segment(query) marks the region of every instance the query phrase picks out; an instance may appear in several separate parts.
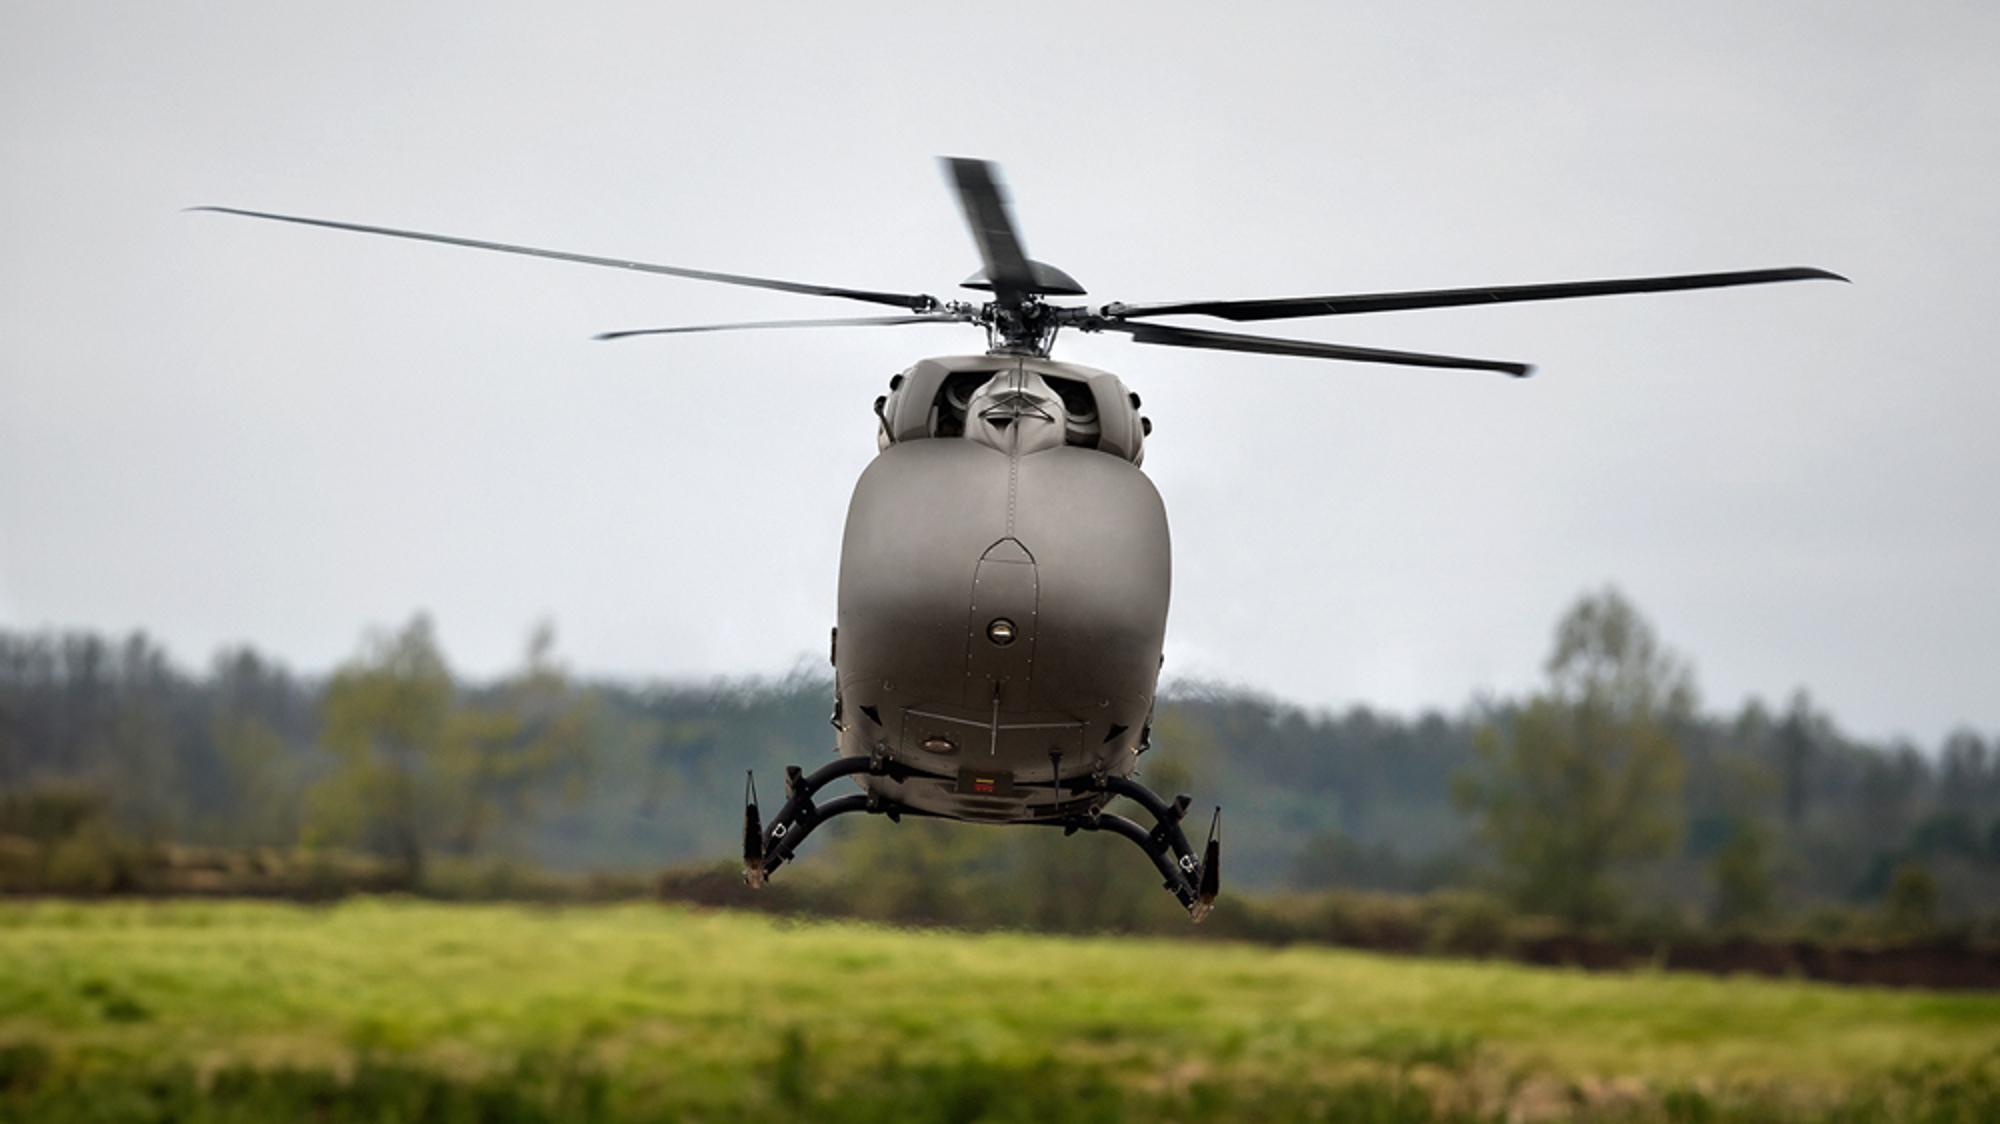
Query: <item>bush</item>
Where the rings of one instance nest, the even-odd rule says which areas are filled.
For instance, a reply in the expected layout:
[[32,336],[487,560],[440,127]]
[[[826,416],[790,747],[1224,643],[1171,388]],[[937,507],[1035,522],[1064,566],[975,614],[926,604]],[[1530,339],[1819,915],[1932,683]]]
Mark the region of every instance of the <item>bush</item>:
[[1886,920],[1892,935],[1904,937],[1918,937],[1930,934],[1935,928],[1939,890],[1935,879],[1921,863],[1907,862],[1897,869],[1889,887],[1885,902]]

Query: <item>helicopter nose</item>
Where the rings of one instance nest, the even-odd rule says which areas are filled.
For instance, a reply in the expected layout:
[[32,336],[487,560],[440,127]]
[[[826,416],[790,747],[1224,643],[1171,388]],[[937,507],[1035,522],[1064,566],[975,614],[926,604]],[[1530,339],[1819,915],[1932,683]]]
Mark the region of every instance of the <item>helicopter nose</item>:
[[1038,618],[1039,572],[1032,554],[1018,538],[1010,536],[993,543],[980,558],[973,582],[966,631],[966,654],[963,704],[974,708],[990,705],[999,693],[1009,697],[1027,686],[1031,677]]

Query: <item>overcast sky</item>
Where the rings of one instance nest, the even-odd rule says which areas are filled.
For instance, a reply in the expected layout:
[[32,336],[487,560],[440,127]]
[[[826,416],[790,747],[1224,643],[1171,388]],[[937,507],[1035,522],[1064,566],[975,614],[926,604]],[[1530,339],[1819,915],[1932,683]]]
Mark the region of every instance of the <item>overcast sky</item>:
[[1958,724],[2000,730],[2000,12],[1992,3],[813,4],[0,4],[0,628],[146,629],[192,668],[245,641],[312,672],[351,656],[365,631],[429,611],[457,668],[481,676],[517,663],[534,622],[549,619],[578,670],[650,678],[781,672],[823,664],[846,497],[875,448],[870,402],[914,358],[982,349],[976,329],[950,326],[590,341],[607,328],[868,312],[863,306],[201,214],[182,207],[227,204],[851,287],[956,295],[978,259],[934,158],[969,154],[1001,162],[1029,252],[1074,274],[1097,302],[1283,296],[1814,264],[1855,281],[1294,322],[1311,339],[1535,361],[1535,379],[1159,349],[1112,337],[1062,337],[1055,355],[1119,372],[1157,425],[1147,453],[1177,540],[1167,673],[1241,683],[1308,706],[1454,707],[1535,686],[1557,616],[1579,593],[1615,582],[1693,664],[1711,710],[1806,689],[1852,733],[1933,742]]

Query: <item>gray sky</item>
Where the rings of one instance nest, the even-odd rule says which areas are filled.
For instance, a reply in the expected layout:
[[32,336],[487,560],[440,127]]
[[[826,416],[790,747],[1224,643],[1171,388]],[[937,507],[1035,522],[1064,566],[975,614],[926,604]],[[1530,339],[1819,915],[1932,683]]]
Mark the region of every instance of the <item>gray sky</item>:
[[1817,264],[1856,281],[1296,322],[1301,337],[1536,361],[1534,380],[1195,352],[1068,335],[1055,355],[1119,372],[1157,423],[1147,462],[1175,524],[1177,574],[1167,673],[1244,683],[1308,705],[1452,706],[1536,684],[1555,618],[1579,592],[1615,581],[1694,665],[1710,708],[1807,688],[1852,732],[1933,741],[1959,723],[2000,731],[2000,314],[2000,9],[1989,3],[815,4],[0,4],[0,627],[145,628],[197,666],[220,644],[248,641],[310,671],[351,655],[363,631],[429,610],[457,667],[484,675],[516,663],[536,620],[556,622],[563,652],[581,670],[653,677],[777,672],[823,661],[846,495],[874,449],[870,401],[909,360],[982,348],[970,327],[813,331],[592,343],[597,330],[865,311],[862,306],[199,214],[189,204],[236,205],[837,285],[952,295],[978,259],[933,158],[979,155],[1002,163],[1029,251],[1073,273],[1097,301],[1259,297]]

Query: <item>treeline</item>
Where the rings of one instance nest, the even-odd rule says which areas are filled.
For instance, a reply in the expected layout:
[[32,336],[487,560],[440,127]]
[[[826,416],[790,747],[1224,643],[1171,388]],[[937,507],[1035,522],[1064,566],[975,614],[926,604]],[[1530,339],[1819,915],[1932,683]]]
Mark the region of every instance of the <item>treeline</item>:
[[[1319,714],[1233,689],[1181,684],[1160,705],[1146,779],[1226,807],[1225,891],[1453,892],[1582,927],[1643,923],[1919,932],[2000,925],[2000,746],[1968,729],[1930,750],[1852,740],[1803,692],[1777,710],[1754,702],[1732,716],[1699,712],[1691,673],[1614,591],[1580,600],[1559,627],[1547,688],[1528,697],[1407,718],[1364,708]],[[467,682],[452,673],[425,618],[374,636],[328,677],[303,677],[247,647],[219,652],[203,672],[187,671],[145,636],[0,633],[0,888],[103,893],[144,885],[164,846],[216,849],[290,887],[308,871],[378,887],[519,886],[536,871],[645,874],[728,856],[737,845],[744,770],[776,783],[787,763],[815,767],[831,754],[830,683],[820,678],[658,685],[579,681],[556,660],[551,634],[538,630],[517,670],[492,682]],[[867,823],[830,826],[783,879],[814,879],[869,902],[872,914],[953,923],[1021,923],[1053,928],[1133,927],[1166,905],[1142,856],[1120,840],[950,825]]]

